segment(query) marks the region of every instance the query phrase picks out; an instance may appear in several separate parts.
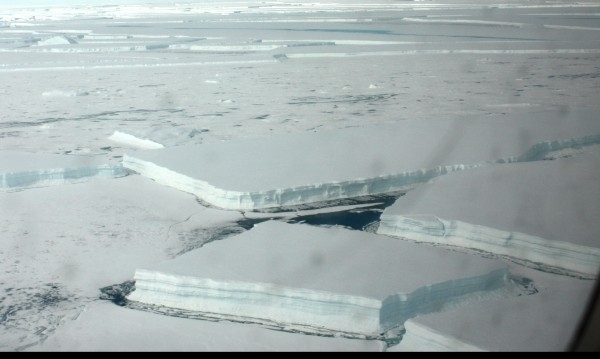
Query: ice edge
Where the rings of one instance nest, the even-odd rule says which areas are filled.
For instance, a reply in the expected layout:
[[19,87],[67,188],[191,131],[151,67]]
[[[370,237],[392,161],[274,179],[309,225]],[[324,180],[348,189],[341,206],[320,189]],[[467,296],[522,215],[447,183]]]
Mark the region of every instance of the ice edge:
[[200,199],[218,208],[230,210],[256,210],[288,206],[293,206],[338,199],[342,199],[410,190],[415,184],[426,182],[433,178],[448,173],[481,166],[479,164],[471,165],[455,165],[439,166],[435,168],[407,171],[397,174],[361,179],[325,183],[262,191],[251,191],[247,192],[231,190],[225,190],[212,185],[205,181],[199,180],[143,160],[124,154],[122,163],[124,167],[164,185],[170,186],[195,195]]
[[63,184],[68,183],[79,183],[84,182],[92,178],[113,178],[127,176],[129,173],[125,168],[120,165],[112,165],[104,164],[98,166],[74,168],[59,168],[39,170],[22,171],[16,172],[0,173],[0,190],[7,190],[22,189],[36,187],[43,187]]
[[446,304],[452,303],[475,293],[489,293],[509,285],[507,268],[501,268],[478,276],[456,279],[421,287],[410,293],[399,293],[393,294],[382,300],[358,296],[301,288],[295,288],[272,284],[231,281],[223,281],[179,275],[171,275],[155,271],[140,269],[135,272],[136,289],[127,297],[130,301],[222,316],[235,321],[265,323],[274,323],[282,328],[291,328],[309,333],[331,333],[340,332],[349,337],[364,337],[372,339],[379,339],[389,336],[386,332],[401,327],[407,319],[423,314],[439,310]]
[[569,148],[577,148],[600,143],[600,135],[592,135],[584,137],[540,142],[532,146],[523,154],[480,163],[447,165],[426,169],[419,169],[406,171],[399,173],[368,178],[358,179],[260,191],[251,191],[247,192],[221,189],[202,180],[196,179],[144,160],[124,154],[122,162],[123,167],[136,172],[159,183],[190,193],[209,204],[222,209],[233,210],[257,210],[287,206],[295,206],[317,202],[404,191],[408,191],[418,184],[426,182],[438,176],[453,172],[476,168],[496,163],[507,163],[524,162],[541,160],[551,152]]
[[397,237],[401,237],[417,241],[448,245],[480,250],[547,266],[572,271],[580,275],[593,278],[597,276],[600,265],[600,249],[561,241],[549,240],[539,237],[518,232],[511,232],[454,220],[445,220],[432,215],[388,215],[382,214],[377,233]]

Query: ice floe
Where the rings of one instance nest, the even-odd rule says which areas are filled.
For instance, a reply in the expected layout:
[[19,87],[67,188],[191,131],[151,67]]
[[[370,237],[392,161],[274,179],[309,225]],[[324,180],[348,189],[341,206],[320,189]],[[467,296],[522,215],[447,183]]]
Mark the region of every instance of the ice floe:
[[[254,226],[251,230],[226,240],[208,243],[200,249],[186,253],[173,260],[136,270],[135,289],[127,298],[132,301],[191,312],[199,312],[209,317],[263,323],[283,329],[331,335],[337,332],[350,337],[381,338],[395,335],[406,319],[459,302],[470,296],[481,299],[508,296],[515,291],[505,264],[501,262],[412,244],[369,233],[344,229],[329,229],[299,224],[287,224],[275,221],[268,221]],[[438,263],[433,269],[430,263]]]
[[417,184],[426,182],[440,175],[499,162],[521,162],[541,159],[552,151],[600,143],[600,125],[593,112],[580,110],[564,114],[540,112],[527,118],[508,116],[420,121],[403,121],[396,124],[347,129],[336,131],[285,135],[257,140],[235,140],[224,143],[180,146],[146,152],[140,151],[124,154],[123,166],[160,183],[194,194],[203,201],[220,208],[238,210],[250,210],[299,205],[315,202],[409,190]]
[[116,131],[108,138],[112,141],[124,144],[126,144],[135,148],[148,149],[152,149],[163,148],[165,147],[161,144],[148,139],[143,138],[141,139],[135,136],[125,133],[118,131]]
[[527,262],[534,266],[549,267],[564,271],[572,271],[581,275],[595,277],[600,269],[600,246],[598,242],[599,223],[595,220],[600,214],[600,206],[597,200],[600,196],[600,188],[597,179],[600,175],[600,152],[595,151],[587,153],[579,153],[572,157],[524,164],[500,165],[474,170],[467,173],[458,173],[439,178],[410,192],[384,211],[377,233],[401,237],[417,241],[470,248],[507,256]]
[[130,129],[127,133],[116,130],[108,139],[114,142],[130,147],[140,149],[155,149],[180,145],[185,143],[189,144],[192,139],[200,142],[202,133],[210,131],[207,129],[198,129],[187,127],[152,127],[154,128],[136,129]]

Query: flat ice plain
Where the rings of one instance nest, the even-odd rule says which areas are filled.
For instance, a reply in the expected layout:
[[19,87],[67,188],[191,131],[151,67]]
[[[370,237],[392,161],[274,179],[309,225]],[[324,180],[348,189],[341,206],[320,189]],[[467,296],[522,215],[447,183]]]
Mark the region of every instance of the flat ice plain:
[[[180,3],[69,5],[0,5],[0,271],[0,351],[567,351],[598,278],[600,242],[597,233],[600,155],[600,1],[377,1],[265,2],[221,0],[209,3]],[[368,225],[348,225],[348,218],[367,218]],[[428,300],[411,301],[411,294],[429,293]]]

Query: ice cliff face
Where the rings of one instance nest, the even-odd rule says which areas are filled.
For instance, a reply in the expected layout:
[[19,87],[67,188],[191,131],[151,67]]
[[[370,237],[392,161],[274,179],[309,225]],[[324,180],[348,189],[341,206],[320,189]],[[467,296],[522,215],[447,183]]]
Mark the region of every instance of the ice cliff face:
[[430,215],[409,215],[405,216],[391,215],[382,215],[377,233],[392,236],[408,238],[420,242],[427,242],[480,250],[529,262],[549,270],[565,270],[593,277],[597,275],[600,264],[600,248],[579,245],[562,241],[554,241],[527,234],[500,230],[493,228],[467,223],[455,220],[446,220]]
[[93,157],[79,156],[39,154],[5,151],[0,156],[0,190],[14,190],[35,187],[42,187],[67,183],[77,183],[87,181],[94,178],[112,178],[126,176],[129,172],[119,164],[109,164]]
[[287,188],[262,191],[238,191],[219,188],[205,181],[188,176],[140,159],[133,156],[124,155],[123,166],[142,175],[153,179],[160,184],[171,186],[195,195],[204,201],[219,208],[233,210],[257,210],[300,205],[332,200],[351,198],[409,190],[417,184],[422,183],[441,175],[475,166],[458,165],[448,166],[404,172],[396,175],[390,175],[371,178],[317,184]]
[[127,175],[127,171],[122,166],[100,165],[95,167],[73,168],[63,168],[33,171],[29,171],[13,173],[0,173],[0,189],[8,190],[21,188],[42,187],[66,183],[73,183],[82,182],[94,178],[110,178],[119,177]]
[[379,316],[381,301],[370,298],[281,286],[265,283],[226,282],[208,279],[170,275],[158,272],[137,270],[135,275],[136,289],[128,298],[129,300],[221,316],[234,320],[271,323],[277,326],[303,328],[308,331],[338,331],[353,335],[362,334],[370,337],[377,336],[380,331]]
[[506,270],[496,270],[476,277],[459,279],[422,287],[410,293],[399,293],[393,294],[382,300],[372,298],[261,283],[228,282],[209,279],[171,275],[155,271],[137,270],[135,275],[136,289],[127,299],[133,301],[189,311],[203,313],[209,317],[225,318],[236,321],[264,323],[285,329],[324,334],[342,333],[350,337],[360,337],[373,339],[395,335],[387,332],[401,327],[406,320],[419,314],[432,311],[471,295],[491,296],[498,295],[503,287],[509,286]]

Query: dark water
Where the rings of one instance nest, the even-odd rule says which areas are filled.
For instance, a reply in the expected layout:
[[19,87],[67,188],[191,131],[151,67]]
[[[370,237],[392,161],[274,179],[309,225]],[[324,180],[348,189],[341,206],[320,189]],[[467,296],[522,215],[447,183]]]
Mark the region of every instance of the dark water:
[[296,217],[287,221],[289,223],[303,223],[318,226],[340,226],[355,230],[365,230],[370,225],[378,221],[384,209],[393,204],[397,197],[393,196],[386,196],[384,197],[377,197],[378,202],[371,206],[347,210],[342,211],[301,216]]
[[[380,216],[384,209],[394,203],[399,195],[383,195],[381,196],[371,196],[352,200],[352,204],[357,204],[374,203],[370,206],[328,213],[323,213],[301,216],[285,220],[288,223],[301,223],[318,226],[341,226],[355,230],[364,230],[370,225],[379,221]],[[211,232],[208,239],[205,235],[199,236],[196,245],[190,244],[186,245],[184,249],[179,252],[178,255],[182,254],[190,250],[199,248],[208,243],[217,240],[221,240],[238,234],[250,229],[256,224],[273,219],[273,218],[246,218],[224,226]],[[122,283],[100,288],[100,294],[99,298],[103,300],[108,300],[120,306],[127,306],[127,301],[126,297],[135,290],[135,281],[131,280]],[[349,200],[345,200],[345,203],[350,204]]]
[[99,298],[103,300],[108,300],[120,306],[124,306],[128,303],[126,297],[135,290],[135,281],[131,280],[118,284],[116,284],[105,287],[98,289],[100,290],[100,294]]

